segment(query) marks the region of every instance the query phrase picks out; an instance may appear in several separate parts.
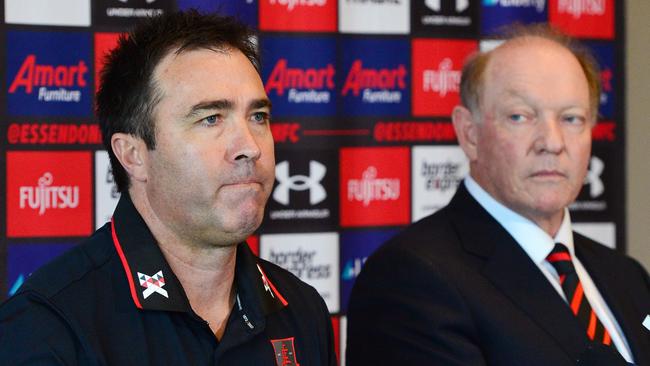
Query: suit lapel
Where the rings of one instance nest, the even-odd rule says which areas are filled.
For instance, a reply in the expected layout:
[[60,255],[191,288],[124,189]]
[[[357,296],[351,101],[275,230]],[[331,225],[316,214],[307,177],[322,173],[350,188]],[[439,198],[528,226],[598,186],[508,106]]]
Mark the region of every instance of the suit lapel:
[[602,258],[588,246],[584,245],[586,239],[574,234],[574,240],[576,244],[576,254],[586,269],[612,313],[624,334],[630,348],[636,364],[645,365],[650,363],[650,358],[647,353],[650,348],[650,337],[648,337],[648,332],[642,325],[645,315],[649,309],[644,313],[634,305],[630,294],[626,292],[622,285],[616,281],[621,278],[614,278],[611,273],[617,273],[617,271],[611,271],[614,262],[610,261],[604,262]]
[[483,257],[486,261],[482,272],[496,287],[552,338],[557,341],[558,345],[573,359],[577,359],[581,351],[587,347],[588,341],[585,332],[575,325],[576,321],[568,306],[524,251],[501,225],[470,196],[462,183],[449,207],[452,220],[456,226],[463,245],[468,252]]

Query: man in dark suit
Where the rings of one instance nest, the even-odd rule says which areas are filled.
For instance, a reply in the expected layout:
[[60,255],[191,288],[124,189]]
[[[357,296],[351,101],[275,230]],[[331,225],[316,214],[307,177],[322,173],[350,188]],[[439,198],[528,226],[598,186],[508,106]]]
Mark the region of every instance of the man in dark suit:
[[492,51],[476,55],[464,67],[461,83],[462,105],[455,108],[452,120],[461,146],[470,161],[470,176],[466,178],[447,207],[415,224],[383,246],[368,259],[354,287],[349,305],[347,361],[349,365],[616,365],[630,362],[650,366],[650,331],[642,325],[650,309],[650,286],[647,273],[637,262],[573,232],[567,206],[577,197],[586,174],[591,147],[591,130],[596,121],[599,95],[599,76],[595,64],[585,51],[562,35],[540,26],[519,28],[511,38]]

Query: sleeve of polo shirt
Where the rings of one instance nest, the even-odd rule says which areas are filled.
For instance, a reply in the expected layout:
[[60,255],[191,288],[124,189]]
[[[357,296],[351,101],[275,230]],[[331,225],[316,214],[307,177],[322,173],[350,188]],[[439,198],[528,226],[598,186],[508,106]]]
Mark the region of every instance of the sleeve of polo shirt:
[[454,280],[447,277],[432,264],[406,248],[393,245],[382,248],[368,259],[354,285],[348,309],[348,327],[346,357],[348,366],[367,365],[444,365],[473,366],[486,365],[480,347],[474,342],[477,332],[471,321],[471,317],[462,297],[453,286]]
[[8,299],[0,308],[0,359],[4,365],[75,365],[79,363],[77,348],[72,333],[61,317],[44,303],[32,301],[27,294],[23,293]]

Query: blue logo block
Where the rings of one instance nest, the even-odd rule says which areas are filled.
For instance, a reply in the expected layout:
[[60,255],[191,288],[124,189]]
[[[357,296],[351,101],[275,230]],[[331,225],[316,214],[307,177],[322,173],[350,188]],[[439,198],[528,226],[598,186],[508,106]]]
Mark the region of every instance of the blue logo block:
[[601,118],[606,119],[610,119],[614,118],[615,110],[615,102],[617,79],[616,66],[614,60],[614,47],[612,43],[593,43],[585,43],[592,51],[600,67],[601,91],[599,113]]
[[91,38],[89,33],[32,32],[11,31],[7,33],[7,93],[8,111],[9,115],[32,116],[66,116],[85,117],[91,115],[91,103],[93,96],[92,80],[93,76],[91,56]]
[[340,260],[341,270],[341,311],[346,312],[351,291],[355,281],[361,270],[363,265],[368,257],[385,242],[394,236],[399,230],[383,230],[363,231],[343,232],[341,235],[340,250],[341,262]]
[[13,295],[20,287],[25,280],[36,270],[40,267],[74,246],[71,244],[22,244],[18,245],[9,245],[7,257],[8,279],[9,296]]
[[342,43],[342,65],[339,77],[341,88],[341,97],[343,101],[343,111],[345,115],[360,116],[374,116],[381,115],[406,116],[410,114],[410,43],[406,40],[384,40],[374,39],[370,40],[348,39]]
[[481,9],[481,33],[484,35],[493,35],[499,33],[500,28],[514,22],[525,23],[530,23],[545,22],[548,20],[547,11],[547,0],[511,1],[513,0],[482,0]]
[[234,16],[244,23],[252,27],[257,28],[258,22],[258,4],[257,0],[239,0],[235,1],[231,0],[178,0],[178,6],[180,10],[185,10],[193,8],[203,12],[217,12],[224,15]]
[[292,37],[268,36],[260,38],[261,52],[264,56],[262,67],[262,74],[266,91],[273,104],[273,116],[332,116],[336,114],[336,43],[333,37]]

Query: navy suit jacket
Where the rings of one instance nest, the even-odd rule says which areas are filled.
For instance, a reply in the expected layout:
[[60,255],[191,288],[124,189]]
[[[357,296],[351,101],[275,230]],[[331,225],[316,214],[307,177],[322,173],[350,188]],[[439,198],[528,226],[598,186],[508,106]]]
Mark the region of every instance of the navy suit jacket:
[[[462,183],[450,204],[438,212],[414,224],[384,245],[368,259],[355,283],[349,305],[347,359],[349,365],[524,365],[528,366],[571,365],[610,365],[625,364],[615,349],[594,344],[590,341],[567,305],[535,264],[509,234],[467,191]],[[627,339],[637,365],[650,365],[650,332],[641,325],[650,310],[650,283],[647,272],[634,260],[574,232],[575,251],[607,303]]]

